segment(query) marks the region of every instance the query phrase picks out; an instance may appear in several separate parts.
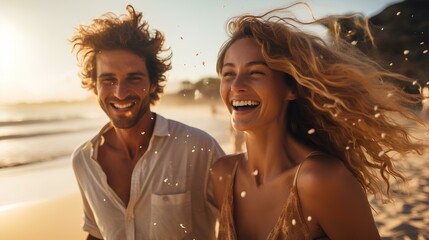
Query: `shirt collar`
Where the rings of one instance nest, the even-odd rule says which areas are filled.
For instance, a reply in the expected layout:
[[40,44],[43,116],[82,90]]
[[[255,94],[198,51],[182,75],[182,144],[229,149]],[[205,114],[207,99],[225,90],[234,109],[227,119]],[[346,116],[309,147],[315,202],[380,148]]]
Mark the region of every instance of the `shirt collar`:
[[169,134],[168,124],[168,120],[162,116],[158,114],[154,113],[152,114],[156,115],[156,120],[153,133],[154,136],[168,136]]

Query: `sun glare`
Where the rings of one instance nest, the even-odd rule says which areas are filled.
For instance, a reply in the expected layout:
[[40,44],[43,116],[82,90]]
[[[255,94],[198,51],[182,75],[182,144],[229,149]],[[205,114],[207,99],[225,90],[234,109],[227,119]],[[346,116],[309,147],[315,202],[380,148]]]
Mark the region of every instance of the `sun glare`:
[[15,45],[18,39],[17,40],[16,34],[13,28],[8,22],[4,21],[0,21],[0,68],[2,72],[7,70],[14,61],[14,51],[16,50],[16,46]]

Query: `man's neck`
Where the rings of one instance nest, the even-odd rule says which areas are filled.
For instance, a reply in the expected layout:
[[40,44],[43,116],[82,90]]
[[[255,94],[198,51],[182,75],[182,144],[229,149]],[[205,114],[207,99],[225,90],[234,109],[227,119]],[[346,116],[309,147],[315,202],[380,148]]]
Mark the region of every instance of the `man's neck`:
[[114,127],[114,138],[116,138],[119,147],[124,150],[131,160],[136,158],[136,156],[141,156],[147,149],[154,129],[155,123],[156,115],[148,111],[137,123],[136,125],[130,128],[124,129]]

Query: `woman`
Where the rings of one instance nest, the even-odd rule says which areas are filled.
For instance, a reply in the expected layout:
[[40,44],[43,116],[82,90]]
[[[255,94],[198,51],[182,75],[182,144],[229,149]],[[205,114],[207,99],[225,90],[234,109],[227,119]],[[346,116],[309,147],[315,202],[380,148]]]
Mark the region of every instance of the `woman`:
[[405,128],[393,121],[399,116],[422,123],[420,119],[403,105],[419,102],[418,96],[408,95],[387,82],[393,80],[413,82],[403,76],[382,70],[377,64],[358,52],[353,46],[335,38],[334,44],[329,45],[320,38],[300,31],[296,27],[299,21],[273,15],[286,9],[278,9],[261,16],[245,15],[232,19],[229,25],[230,39],[225,43],[218,56],[217,71],[221,79],[220,93],[231,115],[231,121],[234,128],[245,132],[247,153],[226,156],[218,160],[211,170],[217,205],[221,210],[219,239],[380,239],[367,198],[367,192],[389,199],[389,177],[405,179],[403,175],[394,167],[392,153],[406,154],[410,151],[421,153],[425,145],[411,141]]

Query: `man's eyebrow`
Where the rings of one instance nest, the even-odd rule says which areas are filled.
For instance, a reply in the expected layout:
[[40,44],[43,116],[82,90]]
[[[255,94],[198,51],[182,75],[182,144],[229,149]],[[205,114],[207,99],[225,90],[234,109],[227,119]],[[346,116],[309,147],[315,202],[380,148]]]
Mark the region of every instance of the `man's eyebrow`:
[[97,76],[98,78],[107,77],[111,77],[115,75],[112,73],[103,73]]
[[131,72],[126,75],[128,76],[132,76],[130,77],[135,76],[144,76],[148,75],[144,72],[138,71],[134,72]]
[[[127,73],[128,78],[129,77],[138,76],[146,76],[147,74],[143,72],[139,71],[135,71],[137,72],[133,72]],[[112,77],[116,75],[112,73],[100,73],[102,74],[98,75],[98,78],[107,77]]]

